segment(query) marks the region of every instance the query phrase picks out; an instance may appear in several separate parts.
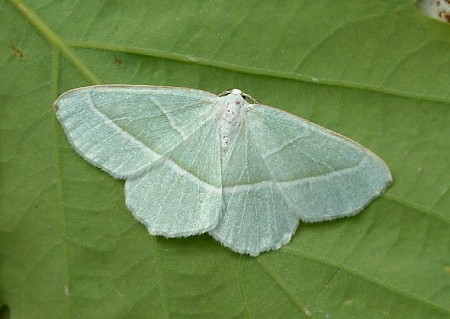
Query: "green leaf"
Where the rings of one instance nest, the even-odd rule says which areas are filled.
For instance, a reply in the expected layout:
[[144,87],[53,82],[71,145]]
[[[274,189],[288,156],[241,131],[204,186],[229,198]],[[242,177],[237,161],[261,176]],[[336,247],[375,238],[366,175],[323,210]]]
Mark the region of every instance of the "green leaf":
[[[324,318],[450,318],[450,88],[450,26],[422,15],[411,1],[162,1],[4,1],[0,1],[1,212],[0,219],[0,304],[7,304],[13,318],[211,318],[215,317]],[[391,169],[395,183],[359,216],[323,223],[301,225],[291,243],[281,249],[256,258],[237,255],[206,235],[177,240],[151,236],[124,206],[123,181],[116,180],[81,159],[70,146],[52,110],[52,103],[60,93],[72,88],[99,83],[170,85],[196,88],[218,93],[238,87],[262,103],[284,109],[354,139],[383,158]]]

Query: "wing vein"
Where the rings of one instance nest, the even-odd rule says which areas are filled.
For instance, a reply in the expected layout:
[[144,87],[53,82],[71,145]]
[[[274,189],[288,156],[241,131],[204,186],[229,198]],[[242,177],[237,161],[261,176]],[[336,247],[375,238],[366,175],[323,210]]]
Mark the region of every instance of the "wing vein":
[[160,102],[156,100],[155,99],[152,95],[150,98],[150,99],[158,108],[167,120],[169,124],[174,130],[178,132],[178,134],[183,138],[181,139],[185,140],[187,136],[185,136],[185,135],[181,129],[175,125],[175,124],[172,120],[168,115],[168,111],[164,109],[163,108]]
[[275,154],[280,152],[286,148],[287,147],[293,144],[299,140],[306,138],[310,136],[309,131],[308,134],[296,137],[282,145],[281,145],[278,147],[273,148],[275,149],[269,150],[264,154],[262,154],[262,158],[264,159]]
[[137,143],[137,147],[142,148],[140,149],[146,150],[149,155],[156,158],[162,155],[160,154],[159,154],[141,141],[137,139],[133,136],[124,130],[117,124],[105,114],[98,109],[96,108],[91,99],[89,101],[89,105],[94,112],[97,113],[98,116],[104,120],[104,124],[103,122],[102,125],[107,125],[113,128],[119,132],[123,137],[125,139],[131,142]]
[[[331,176],[345,174],[353,172],[359,168],[366,161],[368,157],[364,157],[359,163],[352,167],[347,168],[331,172],[324,175],[320,175],[300,178],[288,181],[280,181],[276,182],[281,188],[290,187],[298,185],[304,183],[322,179],[327,178]],[[224,194],[232,191],[235,192],[239,192],[244,191],[247,189],[252,188],[256,186],[263,187],[269,187],[271,180],[264,180],[262,181],[253,183],[236,185],[232,186],[227,186],[223,187]]]

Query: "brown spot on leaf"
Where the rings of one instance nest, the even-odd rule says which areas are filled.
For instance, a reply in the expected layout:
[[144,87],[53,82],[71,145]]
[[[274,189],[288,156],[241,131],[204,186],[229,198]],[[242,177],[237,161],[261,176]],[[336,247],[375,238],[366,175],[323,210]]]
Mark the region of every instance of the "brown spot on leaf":
[[17,57],[22,58],[24,57],[24,53],[19,49],[15,46],[13,45],[12,44],[11,49]]

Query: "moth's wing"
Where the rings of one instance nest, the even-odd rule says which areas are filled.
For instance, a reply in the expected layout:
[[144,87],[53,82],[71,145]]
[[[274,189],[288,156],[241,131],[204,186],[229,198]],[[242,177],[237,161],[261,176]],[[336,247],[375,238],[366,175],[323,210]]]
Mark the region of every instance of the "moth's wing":
[[188,89],[144,86],[96,86],[73,90],[63,94],[55,103],[58,116],[72,144],[81,156],[93,164],[103,169],[116,178],[126,178],[125,191],[127,205],[137,219],[146,225],[150,233],[172,237],[187,236],[207,231],[217,224],[222,205],[221,184],[219,123],[214,115],[216,96],[206,92]]
[[75,89],[62,94],[55,102],[56,114],[75,150],[90,163],[104,170],[116,178],[124,178],[139,174],[161,156],[173,149],[202,125],[203,121],[197,119],[204,119],[211,111],[213,103],[217,96],[200,90],[166,87],[112,85],[103,85]]
[[141,175],[127,179],[125,184],[126,204],[137,219],[146,225],[150,233],[170,237],[179,237],[202,233],[210,230],[217,225],[221,212],[223,202],[222,197],[220,160],[220,138],[218,120],[214,117],[209,119],[199,128],[173,150],[153,164]]
[[217,227],[209,232],[212,236],[226,246],[237,252],[249,254],[255,256],[264,251],[276,249],[289,242],[298,225],[299,218],[295,215],[270,173],[261,156],[258,145],[263,142],[256,133],[248,129],[248,124],[243,122],[222,164],[222,175],[224,206],[222,216]]
[[302,220],[310,222],[334,219],[340,217],[354,215],[363,209],[370,201],[379,196],[392,181],[391,173],[385,163],[377,156],[369,150],[351,140],[317,125],[288,113],[269,107],[255,104],[248,114],[248,120],[249,130],[258,137],[261,155],[285,198]]

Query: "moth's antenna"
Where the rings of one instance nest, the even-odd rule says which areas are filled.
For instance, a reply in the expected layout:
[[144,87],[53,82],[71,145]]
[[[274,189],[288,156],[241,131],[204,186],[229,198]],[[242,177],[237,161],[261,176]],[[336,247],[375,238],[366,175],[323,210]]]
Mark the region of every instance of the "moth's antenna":
[[244,99],[249,98],[253,103],[254,104],[261,104],[257,101],[251,96],[243,92],[242,93],[241,95]]
[[225,96],[231,93],[232,90],[231,89],[226,91],[225,91],[219,94],[218,96],[220,97]]

